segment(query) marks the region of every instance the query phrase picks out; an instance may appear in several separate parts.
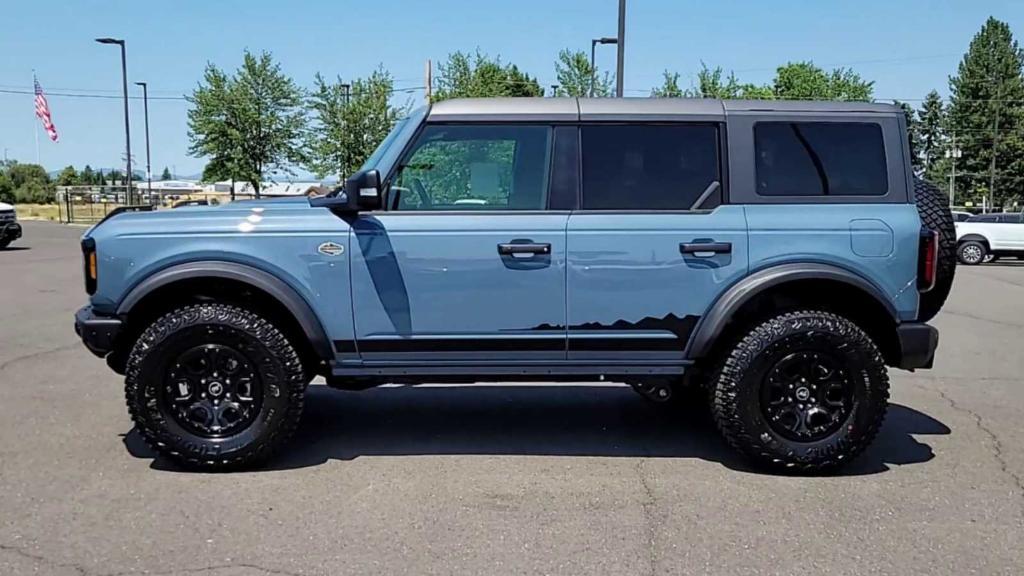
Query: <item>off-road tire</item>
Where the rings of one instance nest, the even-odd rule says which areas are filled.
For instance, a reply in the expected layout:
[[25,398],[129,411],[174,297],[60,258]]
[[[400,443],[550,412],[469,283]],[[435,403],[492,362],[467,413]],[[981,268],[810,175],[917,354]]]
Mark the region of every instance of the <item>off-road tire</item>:
[[[964,265],[973,266],[984,263],[988,252],[984,244],[977,241],[967,241],[961,243],[957,249],[957,257],[960,263]],[[980,256],[975,256],[975,254],[980,254]]]
[[[814,310],[804,310],[781,314],[753,326],[726,351],[712,380],[712,413],[717,426],[729,444],[762,468],[793,473],[816,473],[832,470],[852,460],[873,441],[885,417],[888,400],[889,380],[883,357],[868,335],[851,321],[831,313]],[[794,441],[779,434],[769,423],[762,409],[761,388],[771,368],[778,359],[790,354],[814,349],[831,350],[850,374],[849,383],[856,401],[845,420],[828,436],[813,442]]]
[[938,187],[926,181],[914,178],[915,200],[923,226],[939,233],[938,255],[935,286],[931,290],[920,295],[918,321],[927,322],[939,313],[950,292],[954,278],[957,260],[957,247],[955,226],[948,204],[948,199]]
[[[220,471],[253,467],[264,462],[292,435],[301,417],[306,384],[299,356],[282,332],[257,314],[235,306],[211,303],[184,306],[165,314],[144,330],[131,351],[126,366],[125,394],[130,415],[143,439],[156,450],[187,468]],[[190,347],[226,343],[236,347],[257,369],[263,399],[257,416],[247,427],[230,436],[214,439],[195,434],[180,425],[157,400],[162,392],[167,367],[182,350]]]

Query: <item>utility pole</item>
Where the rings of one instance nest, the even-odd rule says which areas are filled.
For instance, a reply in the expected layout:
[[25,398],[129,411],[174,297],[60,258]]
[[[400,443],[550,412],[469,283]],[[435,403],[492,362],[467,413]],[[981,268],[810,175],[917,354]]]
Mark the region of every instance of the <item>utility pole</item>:
[[616,89],[616,96],[622,99],[624,91],[624,62],[625,40],[625,20],[626,0],[619,0],[618,19],[617,54]]
[[425,63],[425,100],[428,105],[431,101],[432,97],[432,61],[428,58]]

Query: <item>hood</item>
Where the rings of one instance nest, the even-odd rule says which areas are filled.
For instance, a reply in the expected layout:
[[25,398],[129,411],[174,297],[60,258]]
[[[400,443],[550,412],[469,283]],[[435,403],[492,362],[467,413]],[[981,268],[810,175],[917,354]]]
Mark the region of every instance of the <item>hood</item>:
[[14,210],[14,206],[13,205],[2,202],[0,202],[0,211],[5,211]]
[[164,236],[169,238],[180,237],[234,234],[285,233],[347,228],[343,221],[326,209],[310,207],[307,197],[296,197],[238,201],[214,206],[190,206],[149,211],[127,211],[113,215],[95,225],[84,236],[98,239],[102,237]]

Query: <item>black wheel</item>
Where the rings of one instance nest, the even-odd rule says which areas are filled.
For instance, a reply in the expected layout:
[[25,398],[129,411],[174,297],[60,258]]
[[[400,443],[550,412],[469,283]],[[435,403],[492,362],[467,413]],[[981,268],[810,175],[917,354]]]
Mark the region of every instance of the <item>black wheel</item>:
[[155,449],[188,467],[218,470],[248,467],[262,462],[291,436],[301,416],[306,381],[298,354],[282,333],[260,316],[237,307],[219,304],[197,304],[177,309],[161,317],[142,333],[127,359],[125,388],[128,409],[141,434]]
[[987,247],[982,243],[975,241],[968,241],[960,244],[957,251],[957,257],[962,264],[969,265],[977,265],[982,263],[988,255]]
[[0,240],[0,250],[7,248],[11,241],[9,240]]
[[926,181],[914,178],[915,199],[922,225],[931,230],[938,232],[939,238],[938,255],[935,286],[931,290],[920,295],[918,320],[924,322],[933,318],[941,309],[951,289],[955,273],[957,253],[956,233],[953,218],[948,205],[948,199],[939,188]]
[[1000,257],[990,253],[984,257],[983,262],[984,263],[989,263],[999,261]]
[[883,358],[871,339],[857,326],[845,318],[821,311],[799,311],[782,314],[753,327],[727,352],[713,381],[713,414],[717,425],[727,441],[757,464],[771,469],[810,472],[833,469],[851,460],[867,447],[875,437],[887,410],[889,382]]

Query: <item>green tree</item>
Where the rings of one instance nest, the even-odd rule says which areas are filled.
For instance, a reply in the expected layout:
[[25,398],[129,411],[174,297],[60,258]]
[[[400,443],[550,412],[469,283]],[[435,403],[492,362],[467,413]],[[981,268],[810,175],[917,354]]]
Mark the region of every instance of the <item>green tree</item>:
[[54,199],[54,189],[46,171],[42,166],[35,164],[27,164],[13,163],[6,168],[4,172],[7,180],[9,188],[6,195],[19,203],[52,203]]
[[808,61],[787,64],[778,68],[771,88],[775,97],[781,99],[869,101],[873,91],[873,82],[863,80],[859,75],[849,69],[840,68],[827,72]]
[[676,72],[670,72],[666,69],[663,73],[663,82],[661,86],[651,90],[651,97],[668,98],[679,98],[685,96],[685,92],[679,85],[680,74]]
[[612,95],[613,81],[607,72],[602,74],[595,65],[592,69],[589,57],[582,51],[573,51],[564,49],[559,52],[558,59],[555,63],[555,68],[558,85],[555,96],[584,97],[591,96],[598,97],[608,97]]
[[95,184],[96,175],[90,165],[86,164],[85,166],[79,175],[79,181],[81,185],[89,186]]
[[14,192],[15,188],[10,178],[7,174],[6,167],[4,169],[0,169],[0,202],[13,204],[15,201]]
[[[697,76],[697,86],[692,89],[682,90],[682,97],[699,98],[730,99],[770,99],[774,97],[770,86],[759,86],[749,83],[741,83],[731,71],[726,77],[721,67],[710,68],[702,62],[702,67]],[[670,73],[666,71],[665,81],[674,80],[678,89],[678,73],[670,78]],[[662,90],[667,86],[663,85]]]
[[343,179],[357,171],[387,135],[399,117],[406,113],[408,106],[392,106],[393,80],[390,74],[381,68],[365,78],[356,79],[346,86],[339,77],[335,83],[328,82],[318,73],[315,78],[315,86],[308,99],[308,105],[312,113],[313,127],[309,134],[307,168],[321,178],[331,174]]
[[57,176],[57,185],[62,186],[71,186],[78,185],[80,182],[79,176],[76,170],[73,166],[69,165],[64,168]]
[[203,81],[187,100],[193,105],[188,113],[190,152],[193,156],[218,158],[235,179],[249,183],[259,198],[261,184],[265,176],[278,172],[291,173],[291,167],[304,161],[302,145],[305,137],[306,123],[302,92],[266,51],[257,56],[245,51],[242,67],[231,77],[212,64],[208,64]]
[[98,169],[95,175],[94,184],[100,186],[106,186],[107,182],[103,173],[102,169]]
[[923,171],[923,159],[920,151],[921,147],[920,140],[920,125],[914,108],[905,102],[894,100],[893,104],[900,107],[904,115],[907,128],[908,140],[909,144],[912,167],[917,173]]
[[933,181],[941,180],[942,160],[947,147],[946,128],[946,110],[937,91],[932,90],[926,96],[917,114],[918,152],[926,178]]
[[162,172],[161,176],[161,180],[163,181],[167,181],[172,180],[173,177],[168,167],[165,166],[165,167]]
[[449,55],[446,63],[439,64],[436,83],[437,87],[433,94],[433,100],[438,101],[454,98],[496,97],[504,96],[515,97],[543,96],[544,92],[537,80],[522,72],[515,65],[503,63],[500,58],[491,58],[478,51],[473,55],[462,52],[455,52]]
[[957,172],[958,196],[977,201],[985,195],[990,205],[1006,204],[1021,198],[1020,191],[1024,185],[1024,143],[1021,132],[1024,128],[1024,78],[1022,72],[1024,57],[1007,24],[990,17],[972,40],[954,76],[950,77],[949,133],[962,153],[958,163]]

